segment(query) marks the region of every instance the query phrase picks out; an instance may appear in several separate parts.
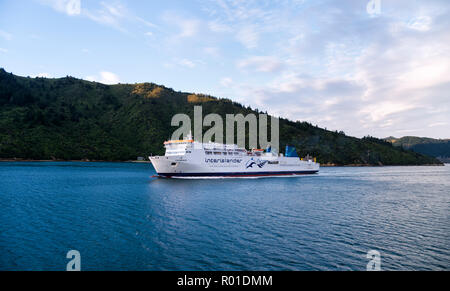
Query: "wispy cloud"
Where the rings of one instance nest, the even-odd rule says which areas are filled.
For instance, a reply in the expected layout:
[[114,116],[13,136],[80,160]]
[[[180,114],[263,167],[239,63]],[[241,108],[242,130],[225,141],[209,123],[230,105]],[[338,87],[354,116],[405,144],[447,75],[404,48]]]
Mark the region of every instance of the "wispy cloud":
[[258,47],[262,35],[273,32],[279,32],[292,27],[296,24],[290,19],[285,18],[291,15],[296,11],[300,11],[303,0],[284,0],[264,1],[252,0],[244,1],[222,0],[214,0],[206,3],[204,9],[214,20],[209,21],[209,27],[211,31],[219,33],[230,32],[235,33],[235,39],[247,49],[254,49]]
[[184,70],[189,69],[193,69],[197,67],[205,64],[204,61],[196,59],[180,58],[175,58],[170,61],[163,64],[164,67],[168,69],[180,69]]
[[[158,26],[147,20],[132,13],[120,0],[110,1],[100,1],[99,5],[95,8],[95,6],[86,7],[82,6],[81,0],[39,0],[42,4],[50,6],[57,11],[72,16],[78,16],[85,17],[99,24],[111,27],[123,32],[128,32],[126,27],[131,23],[140,23],[147,27],[158,28]],[[88,3],[92,5],[92,2]]]
[[98,74],[100,75],[88,76],[86,76],[85,79],[89,81],[93,81],[105,84],[116,84],[120,82],[119,76],[114,73],[107,71],[102,71]]
[[197,34],[199,29],[200,22],[198,20],[192,19],[188,19],[186,20],[182,20],[178,22],[181,31],[180,32],[179,37],[191,37]]
[[225,87],[230,87],[232,86],[234,82],[233,82],[232,78],[228,77],[225,77],[220,80],[220,84]]
[[137,16],[133,17],[139,22],[143,24],[148,27],[153,28],[158,28],[158,26],[153,23],[142,18]]
[[210,21],[209,23],[208,21],[208,26],[211,31],[217,33],[225,33],[232,32],[233,30],[230,26],[223,23],[221,23],[217,21]]
[[206,47],[203,49],[205,53],[211,56],[215,57],[219,57],[220,55],[220,49],[217,47]]
[[121,3],[117,2],[112,3],[100,2],[101,7],[94,10],[84,10],[83,15],[96,22],[103,25],[110,26],[117,29],[121,31],[127,31],[122,25],[122,21],[125,17],[126,13],[125,8]]
[[182,66],[190,68],[194,68],[196,65],[194,62],[188,59],[182,59],[177,63],[180,64]]
[[406,24],[406,28],[407,26],[408,28],[420,31],[426,31],[430,30],[432,18],[428,16],[420,16],[414,18]]
[[253,26],[247,26],[239,30],[236,37],[239,42],[243,44],[246,48],[251,49],[256,48],[258,45],[259,40],[260,36],[259,34]]
[[50,6],[57,11],[60,12],[64,13],[68,15],[77,15],[81,14],[81,0],[40,0],[41,2],[42,3]]
[[432,127],[445,126],[449,124],[446,122],[438,122],[430,124],[429,123],[428,127]]
[[195,18],[189,17],[185,17],[175,12],[171,11],[166,11],[162,16],[163,21],[167,24],[168,27],[172,26],[176,28],[177,32],[169,34],[169,38],[172,42],[179,41],[185,38],[190,38],[195,36],[199,33],[201,22],[200,20]]
[[5,40],[11,40],[12,38],[12,34],[7,32],[3,30],[0,30],[0,37],[4,39]]
[[278,58],[271,56],[254,56],[247,59],[241,60],[237,63],[237,67],[240,69],[245,70],[250,70],[260,72],[274,72],[279,71],[282,67],[282,62],[278,60]]

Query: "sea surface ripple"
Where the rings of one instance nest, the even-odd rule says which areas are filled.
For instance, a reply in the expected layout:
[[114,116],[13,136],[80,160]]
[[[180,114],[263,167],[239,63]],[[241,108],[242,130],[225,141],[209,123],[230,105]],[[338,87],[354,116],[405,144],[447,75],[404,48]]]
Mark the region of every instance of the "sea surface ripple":
[[450,270],[450,167],[348,167],[322,168],[320,174],[293,178],[195,180],[171,180],[150,178],[155,172],[150,164],[131,163],[33,162],[0,162],[0,270],[65,270],[67,262],[66,253],[73,248],[81,253],[81,270],[365,270],[368,262],[366,256],[369,249],[381,252],[381,270]]

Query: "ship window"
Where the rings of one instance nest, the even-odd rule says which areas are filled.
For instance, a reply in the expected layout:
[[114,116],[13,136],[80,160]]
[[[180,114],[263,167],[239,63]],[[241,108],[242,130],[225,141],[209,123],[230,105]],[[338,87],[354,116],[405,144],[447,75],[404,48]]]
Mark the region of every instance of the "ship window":
[[269,161],[268,164],[277,164],[280,162],[278,161]]
[[214,154],[219,155],[221,155],[221,152],[214,152]]
[[223,155],[227,155],[227,152],[223,152]]
[[178,164],[176,162],[172,162],[171,165],[172,166],[176,166]]
[[206,153],[205,151],[206,155],[211,155],[213,153],[210,151],[206,151]]

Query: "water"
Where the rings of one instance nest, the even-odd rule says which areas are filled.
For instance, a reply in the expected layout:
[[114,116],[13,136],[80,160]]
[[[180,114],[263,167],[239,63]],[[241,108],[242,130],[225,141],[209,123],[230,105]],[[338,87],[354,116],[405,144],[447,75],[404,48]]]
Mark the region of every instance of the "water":
[[66,270],[66,253],[73,249],[81,252],[81,270],[365,270],[368,262],[366,255],[369,250],[378,250],[381,254],[381,269],[386,270],[450,270],[450,166],[434,167],[322,168],[319,175],[291,178],[201,180],[166,180],[149,178],[154,172],[150,164],[127,163],[25,162],[15,163],[1,162],[0,170],[0,270]]

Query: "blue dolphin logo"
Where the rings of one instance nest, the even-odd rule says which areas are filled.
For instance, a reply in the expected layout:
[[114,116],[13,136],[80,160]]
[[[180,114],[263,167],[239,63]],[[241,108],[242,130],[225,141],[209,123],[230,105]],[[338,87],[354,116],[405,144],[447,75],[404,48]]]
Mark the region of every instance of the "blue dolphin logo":
[[258,159],[255,161],[252,157],[246,164],[246,168],[253,168],[253,164],[254,166],[255,164],[260,168],[262,168],[267,162],[267,160],[262,161],[259,159]]

